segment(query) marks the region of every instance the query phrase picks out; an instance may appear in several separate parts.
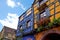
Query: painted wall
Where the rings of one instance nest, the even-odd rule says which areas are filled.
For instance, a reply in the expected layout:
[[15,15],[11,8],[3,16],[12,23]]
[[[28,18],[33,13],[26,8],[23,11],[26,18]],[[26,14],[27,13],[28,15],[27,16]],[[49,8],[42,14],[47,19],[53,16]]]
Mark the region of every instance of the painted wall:
[[35,40],[34,35],[29,35],[24,37],[23,36],[23,40]]
[[[22,26],[23,31],[21,31],[25,34],[30,33],[33,29],[33,9],[32,11],[29,15],[26,11],[24,14],[21,15],[25,15],[22,17],[24,17],[22,21],[20,21],[20,18],[19,18],[17,30],[17,34],[15,34],[19,36],[23,34],[20,32],[20,28],[21,24]],[[27,27],[27,21],[29,21],[30,19],[30,25],[31,26]],[[27,14],[28,14],[28,15],[27,16]]]
[[[51,0],[45,3],[48,5],[50,12],[51,15],[54,15],[55,12],[55,15],[56,13],[55,18],[59,18],[60,16],[60,2],[59,4],[58,0]],[[54,17],[55,16],[51,16],[50,18],[51,22],[52,20]],[[55,3],[54,4],[54,2],[55,2]]]

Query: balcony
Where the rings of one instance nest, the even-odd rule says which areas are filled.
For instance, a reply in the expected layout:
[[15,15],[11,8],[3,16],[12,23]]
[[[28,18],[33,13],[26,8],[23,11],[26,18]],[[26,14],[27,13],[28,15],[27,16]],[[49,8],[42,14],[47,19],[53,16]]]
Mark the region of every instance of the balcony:
[[43,0],[40,2],[40,6],[45,3],[47,2],[47,0]]
[[47,6],[45,3],[38,8],[40,12],[41,13],[44,9],[45,11],[45,9]]
[[36,31],[36,32],[40,32],[46,30],[52,29],[53,28],[60,27],[60,16],[58,19],[54,18],[52,23],[51,21],[50,23],[50,19],[48,18],[44,18],[40,19],[40,21],[38,25],[39,26]]
[[42,18],[41,17],[39,22],[40,26],[45,25],[47,25],[49,23],[50,19],[46,17]]

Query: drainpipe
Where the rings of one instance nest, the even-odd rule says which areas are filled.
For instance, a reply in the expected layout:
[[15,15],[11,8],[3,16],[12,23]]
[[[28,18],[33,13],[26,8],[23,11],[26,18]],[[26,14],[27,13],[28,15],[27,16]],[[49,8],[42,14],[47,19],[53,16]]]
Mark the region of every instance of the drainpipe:
[[56,5],[54,0],[54,18],[55,20],[56,9]]

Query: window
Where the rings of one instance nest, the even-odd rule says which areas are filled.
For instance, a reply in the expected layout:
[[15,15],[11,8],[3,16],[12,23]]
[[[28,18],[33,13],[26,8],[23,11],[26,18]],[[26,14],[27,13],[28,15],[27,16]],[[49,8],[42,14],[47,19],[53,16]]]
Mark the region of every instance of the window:
[[39,2],[37,2],[34,6],[34,14],[35,14],[39,12],[38,7],[39,9]]
[[40,4],[41,5],[47,1],[48,0],[42,0]]
[[54,9],[50,10],[50,15],[53,15],[54,13]]
[[7,32],[6,34],[5,32],[5,36],[8,36]]
[[38,0],[35,1],[37,2]]
[[39,7],[39,3],[38,1],[35,5],[34,3],[34,7]]
[[31,7],[27,12],[27,16],[32,12],[31,8],[32,9]]
[[27,20],[27,25],[26,23],[27,27],[28,27],[32,26],[30,25],[31,23],[30,19],[28,22]]
[[21,16],[20,19],[21,22],[23,20],[23,16]]
[[42,17],[40,18],[47,16],[46,13],[47,12],[43,12],[40,16]]
[[60,3],[60,0],[58,0],[59,1]]
[[20,30],[22,30],[22,24],[20,27]]

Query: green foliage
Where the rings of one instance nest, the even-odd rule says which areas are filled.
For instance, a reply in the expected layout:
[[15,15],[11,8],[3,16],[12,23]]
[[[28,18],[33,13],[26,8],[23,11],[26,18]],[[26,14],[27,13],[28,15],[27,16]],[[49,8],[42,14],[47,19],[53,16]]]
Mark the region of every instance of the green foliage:
[[53,23],[51,22],[49,23],[48,24],[48,28],[51,28],[53,25]]
[[44,26],[40,26],[37,30],[37,32],[38,32],[42,31],[43,27]]
[[58,24],[58,21],[55,17],[53,20],[53,24],[56,25]]
[[60,17],[56,20],[58,20],[58,25],[60,25]]
[[[58,19],[54,18],[53,21],[54,22],[49,22],[48,25],[45,26],[47,30],[48,29],[49,29],[55,26],[56,26],[60,25],[60,16]],[[38,27],[37,32],[42,32],[40,31],[44,30],[44,26],[43,25],[42,25]]]
[[57,20],[56,17],[53,21],[53,24],[58,25],[60,25],[60,16]]

